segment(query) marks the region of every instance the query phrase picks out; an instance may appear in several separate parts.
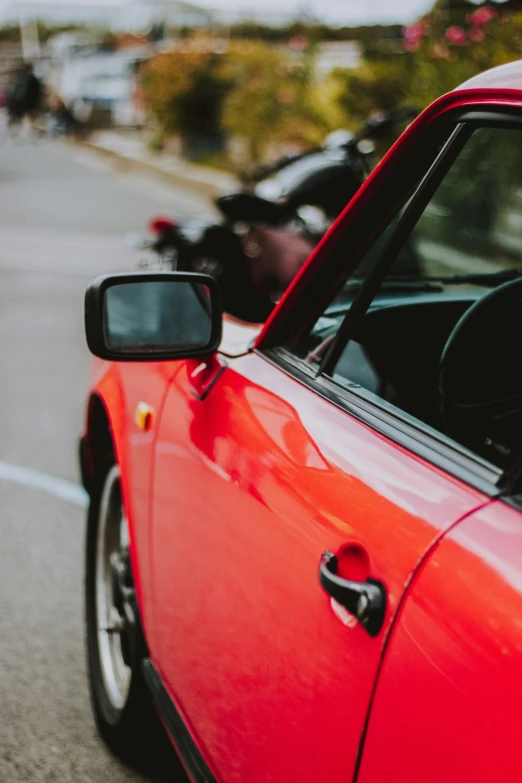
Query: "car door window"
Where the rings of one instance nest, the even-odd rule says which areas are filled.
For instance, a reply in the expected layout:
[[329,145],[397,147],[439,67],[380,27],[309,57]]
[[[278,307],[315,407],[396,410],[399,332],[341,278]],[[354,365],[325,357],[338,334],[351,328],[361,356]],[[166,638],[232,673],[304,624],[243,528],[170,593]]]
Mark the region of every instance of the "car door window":
[[[522,273],[522,130],[510,127],[484,127],[474,129],[395,255],[363,316],[353,320],[349,338],[336,364],[326,370],[336,383],[401,413],[448,437],[498,467],[507,467],[516,456],[517,444],[512,435],[522,421],[522,378],[513,355],[513,342],[518,323],[519,289],[517,280]],[[342,323],[386,249],[398,223],[398,213],[309,332],[290,348],[311,369],[319,372]],[[497,291],[498,302],[492,301],[491,291],[503,286],[504,293]]]

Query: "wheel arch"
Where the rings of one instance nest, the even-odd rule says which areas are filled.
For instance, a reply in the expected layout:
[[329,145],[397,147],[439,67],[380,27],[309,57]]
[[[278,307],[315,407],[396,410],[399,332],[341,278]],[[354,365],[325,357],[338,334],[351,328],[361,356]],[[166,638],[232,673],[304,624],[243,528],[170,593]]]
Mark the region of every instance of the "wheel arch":
[[82,481],[89,494],[92,493],[94,484],[103,471],[103,467],[113,460],[117,462],[115,439],[107,407],[99,394],[92,393],[87,403],[86,427],[85,434],[82,439],[80,460],[81,464]]
[[124,423],[125,413],[125,396],[121,378],[116,366],[96,361],[93,367],[93,381],[86,404],[83,434],[80,441],[80,461],[82,481],[87,492],[91,494],[96,485],[97,478],[103,474],[105,466],[111,461],[117,462],[123,470],[125,451],[122,441],[125,437]]

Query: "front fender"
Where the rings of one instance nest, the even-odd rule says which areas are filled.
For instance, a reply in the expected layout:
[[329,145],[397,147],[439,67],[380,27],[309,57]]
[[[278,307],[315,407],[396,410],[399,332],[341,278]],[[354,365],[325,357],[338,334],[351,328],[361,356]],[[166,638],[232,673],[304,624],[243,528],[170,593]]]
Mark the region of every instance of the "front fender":
[[[84,433],[81,439],[81,460],[83,480],[88,491],[92,492],[107,463],[107,451],[120,467],[122,496],[128,525],[130,555],[138,605],[148,646],[152,649],[153,588],[151,562],[151,534],[149,514],[151,491],[153,456],[162,407],[170,379],[180,368],[183,362],[155,363],[115,363],[94,359],[91,374],[91,383],[85,413]],[[140,402],[145,402],[155,410],[154,427],[149,431],[143,431],[133,415]]]

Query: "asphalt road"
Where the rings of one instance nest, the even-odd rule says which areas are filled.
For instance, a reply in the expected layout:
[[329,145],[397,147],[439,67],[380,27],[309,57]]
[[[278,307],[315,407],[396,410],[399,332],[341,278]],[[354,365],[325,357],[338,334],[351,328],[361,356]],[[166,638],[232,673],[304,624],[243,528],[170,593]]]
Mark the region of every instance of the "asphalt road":
[[100,272],[130,269],[136,265],[136,251],[124,247],[124,234],[142,230],[148,217],[156,213],[195,214],[206,207],[198,197],[141,176],[115,173],[106,162],[83,150],[58,142],[7,141],[0,138],[0,677],[0,783],[115,783],[146,780],[112,758],[96,735],[89,707],[83,647],[82,600],[84,517],[81,489],[54,481],[52,477],[79,484],[76,450],[89,374],[89,356],[84,342],[82,319],[84,289],[89,279]]

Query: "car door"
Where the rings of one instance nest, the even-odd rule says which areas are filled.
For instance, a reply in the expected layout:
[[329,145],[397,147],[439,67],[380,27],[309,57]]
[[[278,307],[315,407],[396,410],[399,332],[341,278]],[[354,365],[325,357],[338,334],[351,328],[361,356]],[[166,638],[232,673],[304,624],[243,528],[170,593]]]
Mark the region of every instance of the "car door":
[[[369,250],[359,252],[360,263],[342,291],[332,286],[342,245],[355,253],[365,216],[356,214],[360,204],[373,205],[366,192],[346,214],[343,244],[322,245],[323,267],[313,278],[308,268],[274,317],[251,353],[222,364],[212,361],[186,363],[170,384],[157,441],[152,524],[157,643],[152,657],[176,713],[182,716],[195,748],[217,780],[241,782],[347,780],[354,775],[370,703],[387,638],[410,581],[441,537],[458,521],[487,504],[496,493],[501,470],[440,431],[435,372],[448,332],[479,294],[471,291],[453,293],[422,278],[423,258],[416,285],[403,285],[404,249],[443,253],[446,264],[462,264],[462,254],[433,240],[432,216],[449,215],[450,224],[435,234],[449,244],[456,224],[452,210],[440,210],[447,175],[458,180],[460,171],[470,171],[478,148],[495,150],[490,163],[498,169],[497,156],[506,146],[506,135],[488,136],[460,123],[405,209],[397,205],[388,225]],[[383,623],[368,621],[369,594],[351,604],[343,599],[365,583],[382,590],[386,601]],[[392,197],[412,195],[405,175],[416,167],[397,170],[402,192],[390,187]],[[401,275],[386,286],[382,271],[397,260]],[[371,277],[361,285],[361,269]],[[372,183],[381,199],[378,176]]]
[[[157,446],[154,495],[154,574],[159,644],[154,662],[177,709],[185,717],[198,748],[218,780],[239,782],[348,780],[355,767],[358,747],[387,632],[405,589],[420,560],[447,527],[487,501],[484,496],[403,450],[257,355],[251,355],[232,361],[203,401],[191,396],[190,366],[184,367],[173,381],[166,402]],[[384,627],[375,637],[320,589],[317,570],[324,550],[338,555],[338,572],[350,580],[377,579],[385,586],[387,605]]]

